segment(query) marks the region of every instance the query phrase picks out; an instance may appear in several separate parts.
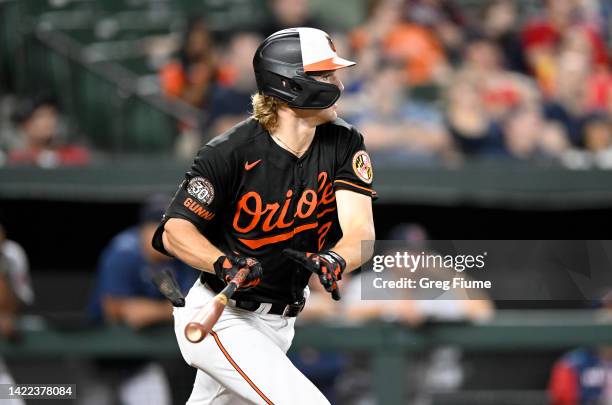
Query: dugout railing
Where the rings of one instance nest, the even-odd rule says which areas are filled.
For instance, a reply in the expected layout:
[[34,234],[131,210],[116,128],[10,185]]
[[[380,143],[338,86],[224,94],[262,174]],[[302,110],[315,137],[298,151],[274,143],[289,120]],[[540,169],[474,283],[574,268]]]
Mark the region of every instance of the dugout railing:
[[[403,404],[406,393],[404,379],[406,368],[410,366],[409,355],[429,350],[436,347],[452,345],[467,352],[490,353],[519,353],[526,350],[538,352],[557,352],[580,347],[595,347],[612,342],[612,318],[605,312],[576,310],[532,311],[500,311],[492,321],[480,324],[454,323],[429,324],[415,329],[395,324],[376,323],[366,324],[349,324],[340,320],[336,322],[303,324],[298,326],[292,350],[308,348],[344,352],[357,352],[370,357],[373,378],[372,385],[377,403],[388,405]],[[180,358],[173,330],[170,325],[136,333],[124,327],[62,329],[45,326],[44,322],[29,319],[21,324],[30,324],[19,343],[0,342],[0,353],[13,360],[32,358],[59,359],[81,357],[96,357],[131,358],[144,356],[148,358]],[[544,404],[544,392],[517,391],[508,393],[489,391],[487,392],[459,393],[456,399],[446,397],[445,404],[457,404],[474,403],[474,397],[488,398],[487,403],[538,404]],[[517,402],[521,397],[525,397],[524,402]]]
[[[496,164],[488,162],[475,162],[450,170],[439,167],[386,167],[382,164],[376,168],[376,189],[380,199],[374,204],[426,204],[436,206],[465,206],[519,209],[566,210],[575,209],[604,209],[612,206],[612,170],[589,170],[571,171],[560,167]],[[181,178],[189,166],[189,162],[178,162],[169,158],[134,157],[103,163],[83,168],[58,168],[51,171],[32,167],[6,167],[0,170],[0,200],[11,201],[26,199],[41,201],[45,200],[137,203],[154,193],[171,193],[175,191],[177,179]]]

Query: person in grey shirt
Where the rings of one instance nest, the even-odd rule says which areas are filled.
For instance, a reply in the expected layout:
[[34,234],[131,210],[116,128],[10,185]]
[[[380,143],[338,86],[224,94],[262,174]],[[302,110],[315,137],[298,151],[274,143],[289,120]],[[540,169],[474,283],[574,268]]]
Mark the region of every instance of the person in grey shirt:
[[[10,339],[16,337],[16,328],[15,323],[17,315],[21,306],[26,305],[33,304],[34,296],[30,279],[28,261],[24,249],[17,243],[6,238],[6,234],[0,222],[0,339]],[[13,384],[14,381],[3,359],[0,357],[0,384]],[[14,400],[15,405],[26,404],[20,400]]]

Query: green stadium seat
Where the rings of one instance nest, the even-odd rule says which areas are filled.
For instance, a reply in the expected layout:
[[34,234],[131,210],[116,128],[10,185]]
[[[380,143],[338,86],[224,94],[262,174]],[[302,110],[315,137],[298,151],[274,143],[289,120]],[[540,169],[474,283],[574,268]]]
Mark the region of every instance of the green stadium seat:
[[6,83],[10,83],[14,81],[15,77],[16,63],[16,51],[19,41],[20,32],[19,28],[20,24],[20,20],[19,7],[17,1],[10,1],[0,2],[0,79]]
[[124,59],[117,61],[119,64],[131,72],[135,74],[140,76],[145,75],[156,74],[156,69],[149,64],[149,58],[145,56],[146,57],[132,58],[128,59]]
[[136,97],[131,97],[126,104],[125,109],[126,115],[124,137],[124,144],[127,151],[134,152],[147,152],[172,153],[173,144],[178,128],[176,120],[152,106],[143,99]]

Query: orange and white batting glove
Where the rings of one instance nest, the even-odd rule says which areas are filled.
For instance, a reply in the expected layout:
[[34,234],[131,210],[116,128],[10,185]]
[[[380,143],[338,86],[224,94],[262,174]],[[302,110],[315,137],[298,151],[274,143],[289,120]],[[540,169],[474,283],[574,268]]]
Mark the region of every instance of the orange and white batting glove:
[[241,268],[248,267],[250,271],[244,282],[239,285],[239,290],[246,290],[254,287],[260,284],[263,271],[260,263],[256,260],[252,258],[246,258],[238,256],[228,255],[226,256],[221,256],[215,261],[214,266],[215,273],[219,279],[223,280],[225,283],[229,283],[236,275]]
[[340,296],[337,281],[341,280],[343,272],[346,266],[345,260],[339,255],[331,250],[314,253],[301,252],[291,249],[285,249],[283,252],[286,256],[299,264],[306,269],[317,275],[325,290],[331,293],[334,300],[340,300]]

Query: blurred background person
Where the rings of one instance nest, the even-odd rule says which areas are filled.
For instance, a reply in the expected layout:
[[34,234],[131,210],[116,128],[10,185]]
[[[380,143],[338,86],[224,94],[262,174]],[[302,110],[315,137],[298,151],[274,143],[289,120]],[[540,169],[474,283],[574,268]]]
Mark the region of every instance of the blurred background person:
[[252,72],[252,58],[259,44],[263,39],[258,34],[250,32],[235,33],[230,40],[220,61],[219,74],[219,80],[211,92],[211,105],[208,120],[210,128],[209,133],[222,133],[248,117],[248,113],[251,108],[251,97],[257,90],[255,78]]
[[365,22],[351,32],[351,44],[357,55],[358,63],[361,58],[360,54],[374,50],[382,53],[382,57],[402,62],[405,68],[404,73],[407,83],[413,86],[432,84],[439,81],[446,69],[446,59],[441,45],[436,36],[425,27],[408,21],[404,19],[403,4],[401,0],[372,0],[368,2]]
[[[179,136],[175,144],[175,154],[179,159],[188,160],[202,145],[202,126],[208,123],[208,110],[212,107],[211,96],[219,74],[218,69],[219,59],[214,39],[203,17],[195,15],[188,20],[186,29],[183,34],[177,58],[164,65],[159,72],[159,78],[162,94],[168,99],[180,100],[201,111],[202,115],[192,117],[188,120],[182,120],[177,123],[177,128]],[[207,122],[197,122],[203,120]]]
[[482,20],[481,34],[489,40],[494,42],[504,57],[503,60],[504,66],[509,70],[525,74],[528,74],[528,68],[521,41],[520,30],[520,25],[519,4],[513,0],[494,0],[483,3],[480,13]]
[[587,119],[583,126],[583,140],[586,151],[590,152],[596,161],[600,161],[599,166],[607,168],[612,167],[612,118],[605,115],[596,114]]
[[[411,289],[406,288],[384,289],[384,296],[377,292],[373,293],[370,286],[369,294],[364,292],[363,287],[373,282],[372,273],[361,273],[353,276],[344,282],[342,302],[346,319],[359,323],[377,320],[378,321],[397,323],[406,327],[418,329],[431,322],[486,322],[492,319],[495,310],[493,303],[484,291],[456,289],[445,291],[429,290],[421,288]],[[405,381],[409,391],[410,404],[424,405],[432,403],[432,394],[458,391],[462,386],[465,375],[465,368],[462,362],[462,351],[454,347],[439,346],[422,356],[412,357]],[[386,240],[403,241],[405,250],[414,254],[438,254],[429,247],[427,230],[417,224],[399,224],[391,230]],[[417,279],[426,277],[432,280],[451,280],[457,273],[444,269],[420,266],[412,273]],[[406,268],[393,267],[385,269],[385,280],[399,280],[406,276]],[[364,365],[357,359],[352,359],[357,362],[348,369],[358,369]],[[342,384],[353,384],[351,375],[347,375]],[[351,388],[357,392],[368,392],[363,386]],[[461,277],[468,278],[465,273],[461,273]],[[367,299],[368,295],[377,299]]]
[[[170,270],[184,294],[193,284],[199,273],[183,263],[161,254],[152,248],[151,242],[158,223],[170,201],[166,195],[154,195],[144,203],[140,212],[139,225],[127,229],[115,237],[103,251],[99,261],[97,280],[91,300],[89,311],[90,317],[95,323],[122,324],[136,330],[172,321],[172,305],[159,291],[152,281],[153,275],[163,270]],[[85,404],[110,403],[118,400],[123,404],[171,404],[171,394],[168,380],[162,367],[149,359],[122,360],[118,359],[98,360],[97,368],[98,382],[89,382],[88,392],[83,394]]]
[[370,153],[386,162],[425,162],[445,158],[452,153],[450,138],[445,128],[442,115],[432,105],[410,98],[410,91],[405,79],[403,64],[384,59],[377,68],[376,73],[360,90],[347,95],[340,103],[340,107],[345,111],[345,117],[349,122],[362,128]]
[[311,5],[309,0],[267,0],[267,6],[270,16],[269,20],[264,24],[260,31],[264,38],[280,30],[293,27],[305,27],[322,28],[321,24],[311,13]]
[[211,88],[216,79],[218,59],[212,35],[203,18],[198,16],[190,18],[181,43],[177,59],[163,66],[159,74],[163,93],[168,97],[178,98],[195,107],[202,108],[207,108]]
[[[587,60],[572,62],[576,63],[585,63],[584,69],[591,70],[605,69],[609,62],[609,56],[600,28],[594,25],[580,14],[580,0],[545,0],[542,15],[532,17],[526,22],[521,35],[527,61],[545,96],[555,94],[555,88],[563,90],[564,86],[554,85],[562,82],[556,81],[556,76],[564,74],[559,71],[558,61],[564,58],[563,54],[568,50],[575,52],[574,57],[578,57],[581,53]],[[564,78],[571,79],[571,75]]]
[[[338,403],[339,384],[348,364],[348,356],[344,353],[333,350],[318,349],[313,347],[305,347],[299,350],[289,352],[288,356],[292,362],[309,380],[313,382],[332,404]],[[336,304],[315,277],[312,277],[308,285],[309,293],[306,304],[296,321],[296,325],[302,325],[339,322],[343,319],[343,313],[339,312]]]
[[[34,296],[30,279],[28,259],[24,250],[17,242],[8,239],[0,217],[0,339],[6,339],[10,341],[17,341],[19,337],[16,323],[17,317],[23,306],[31,305],[34,300]],[[0,356],[0,384],[11,384],[15,383],[4,360]],[[26,405],[23,400],[15,400],[10,402],[19,405]]]
[[[549,405],[585,405],[596,404],[607,405],[612,403],[612,345],[597,347],[580,347],[565,353],[553,366],[548,387]],[[612,309],[612,294],[607,293],[599,304],[602,308],[597,310],[605,317],[609,319]]]
[[474,87],[482,101],[481,105],[485,112],[494,120],[500,120],[513,109],[525,104],[539,102],[539,97],[535,83],[526,76],[516,72],[512,72],[504,68],[502,52],[497,43],[475,33],[467,42],[464,52],[464,59],[458,70],[454,80],[468,83]]
[[461,53],[466,36],[470,30],[467,17],[463,11],[461,5],[455,0],[404,0],[403,13],[406,20],[423,27],[434,34],[442,46],[447,59],[452,65],[456,65],[461,57]]
[[[400,288],[392,290],[385,290],[386,299],[374,300],[364,299],[362,293],[362,282],[370,278],[364,278],[362,273],[345,282],[346,307],[344,312],[349,319],[358,320],[377,319],[400,322],[409,326],[416,327],[429,320],[450,321],[464,320],[476,322],[482,322],[491,319],[494,313],[494,307],[488,296],[480,291],[468,295],[465,290],[457,289],[447,292],[438,299],[431,299],[431,293],[423,289],[412,290]],[[429,254],[438,254],[429,247],[427,231],[421,226],[417,224],[399,224],[390,231],[387,240],[406,242],[406,251],[418,255],[422,253]],[[455,273],[435,268],[419,267],[413,272],[419,277],[423,276],[438,280],[452,279]],[[401,268],[392,268],[393,275],[390,279],[399,279],[406,276],[406,270]],[[466,278],[466,273],[461,275]]]
[[446,124],[455,144],[464,156],[483,156],[498,157],[504,153],[503,138],[503,131],[500,124],[494,120],[487,114],[480,96],[475,86],[469,82],[458,80],[453,80],[451,85],[447,88],[445,118]]
[[533,106],[518,109],[509,114],[504,123],[504,143],[507,155],[511,158],[521,160],[543,160],[560,159],[570,146],[564,129],[560,124],[546,121],[544,116],[539,106]]
[[548,389],[550,400],[550,405],[572,405],[609,404],[612,400],[610,372],[612,374],[612,347],[607,346],[598,348],[580,348],[567,353],[556,362],[552,370],[551,377]]
[[31,98],[27,98],[18,103],[13,115],[13,120],[17,129],[16,137],[8,141],[8,164],[17,165],[34,165],[44,168],[51,168],[61,166],[81,166],[90,163],[91,158],[88,150],[83,147],[66,143],[61,132],[59,107],[54,99],[43,95],[39,95]]

